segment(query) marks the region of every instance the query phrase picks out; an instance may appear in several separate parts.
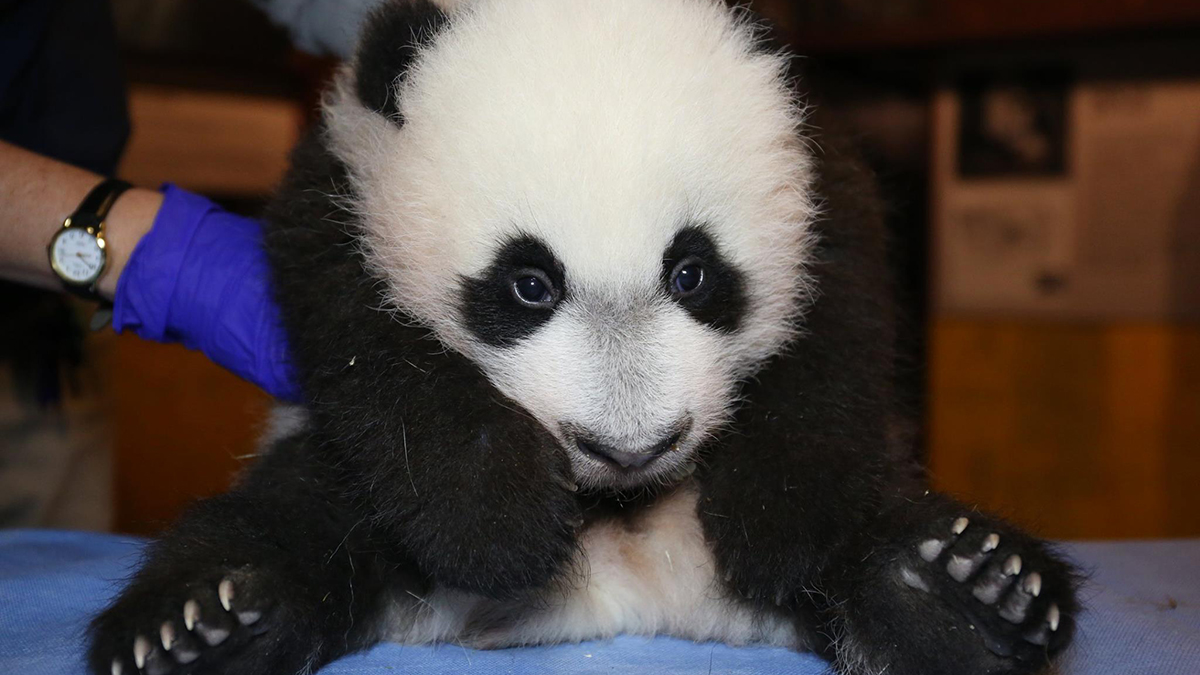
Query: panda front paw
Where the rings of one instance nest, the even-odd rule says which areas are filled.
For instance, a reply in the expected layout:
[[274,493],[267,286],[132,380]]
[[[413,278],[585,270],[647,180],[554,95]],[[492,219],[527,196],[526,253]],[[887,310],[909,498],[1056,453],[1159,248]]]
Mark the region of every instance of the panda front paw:
[[1066,646],[1073,633],[1077,607],[1074,576],[1069,567],[1049,553],[1041,542],[1001,523],[973,514],[937,519],[931,523],[925,537],[900,559],[896,572],[899,580],[908,587],[941,599],[966,619],[970,630],[977,632],[987,649],[997,656],[1025,661],[1043,661]]
[[475,414],[468,423],[409,438],[410,450],[417,456],[416,441],[421,441],[421,455],[441,458],[445,465],[417,477],[420,497],[418,507],[390,519],[403,549],[414,558],[418,567],[440,585],[502,600],[551,584],[566,571],[577,552],[578,534],[584,521],[569,461],[556,439],[535,419],[499,398],[474,402]]
[[289,672],[278,667],[302,660],[301,655],[288,653],[287,645],[268,634],[281,632],[283,615],[266,576],[248,566],[231,569],[218,569],[195,580],[157,585],[140,580],[94,622],[89,662],[95,675],[184,675],[197,672],[217,672],[244,675]]

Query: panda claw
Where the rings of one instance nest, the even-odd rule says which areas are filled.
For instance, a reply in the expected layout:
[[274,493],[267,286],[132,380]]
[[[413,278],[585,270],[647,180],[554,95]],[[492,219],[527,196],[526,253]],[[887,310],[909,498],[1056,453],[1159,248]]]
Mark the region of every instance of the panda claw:
[[150,641],[142,635],[137,635],[134,640],[133,649],[134,659],[136,666],[139,670],[143,669],[145,665],[147,657],[151,649]]
[[122,675],[123,671],[123,666],[122,662],[118,658],[114,658],[111,664],[110,671],[111,675]]
[[1056,603],[1051,603],[1047,610],[1045,620],[1024,636],[1026,641],[1039,646],[1046,646],[1049,642],[1052,635],[1059,628],[1061,617],[1061,613]]
[[941,553],[945,546],[945,542],[937,539],[929,539],[918,545],[918,552],[921,558],[927,562],[933,562]]
[[1019,574],[1022,568],[1022,561],[1019,555],[1014,554],[1007,559],[1004,565],[1003,571],[1006,576],[1015,576]]
[[231,611],[232,605],[232,600],[234,596],[234,586],[232,580],[225,578],[218,584],[218,594],[220,602],[225,611]]
[[193,631],[199,618],[200,609],[197,601],[193,599],[189,599],[185,604],[183,610],[183,615],[185,626],[188,631]]
[[170,621],[166,621],[161,625],[159,633],[162,646],[164,650],[169,652],[176,641],[176,637],[174,625]]
[[1032,572],[1026,579],[1023,585],[1024,590],[1033,597],[1037,597],[1040,595],[1042,587],[1042,580],[1040,574],[1037,572]]
[[984,540],[981,549],[981,551],[986,553],[994,550],[998,547],[1000,540],[999,534],[993,533],[987,536]]
[[961,535],[966,530],[969,525],[969,520],[965,517],[959,517],[953,522],[951,530],[954,535]]

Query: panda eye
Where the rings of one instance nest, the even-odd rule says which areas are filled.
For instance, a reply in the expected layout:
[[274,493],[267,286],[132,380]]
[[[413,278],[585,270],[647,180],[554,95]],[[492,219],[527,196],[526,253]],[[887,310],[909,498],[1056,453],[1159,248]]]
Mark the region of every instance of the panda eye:
[[669,285],[670,292],[676,297],[686,297],[696,292],[703,284],[705,280],[705,273],[703,267],[697,259],[686,259],[677,265],[670,276]]
[[513,276],[512,291],[515,298],[519,303],[532,308],[548,308],[553,307],[557,300],[557,293],[552,283],[543,271],[536,269],[523,269]]

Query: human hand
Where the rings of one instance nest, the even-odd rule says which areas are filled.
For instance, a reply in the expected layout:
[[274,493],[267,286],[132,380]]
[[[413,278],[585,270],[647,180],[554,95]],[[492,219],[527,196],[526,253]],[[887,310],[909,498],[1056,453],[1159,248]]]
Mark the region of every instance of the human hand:
[[114,299],[113,326],[117,332],[129,330],[146,339],[162,342],[178,342],[204,353],[213,361],[281,399],[298,400],[301,396],[290,371],[286,338],[270,288],[270,272],[261,244],[261,226],[258,221],[227,212],[206,198],[169,185],[162,190],[164,198],[150,231],[138,242],[118,280]]

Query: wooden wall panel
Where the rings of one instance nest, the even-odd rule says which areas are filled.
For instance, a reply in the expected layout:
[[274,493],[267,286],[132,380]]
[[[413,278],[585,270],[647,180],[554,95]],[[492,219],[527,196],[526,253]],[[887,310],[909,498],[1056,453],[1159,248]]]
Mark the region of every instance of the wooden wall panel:
[[1180,332],[1174,336],[1170,392],[1166,402],[1167,416],[1164,433],[1167,447],[1176,450],[1166,453],[1163,470],[1167,487],[1164,505],[1167,534],[1200,534],[1200,327]]
[[1050,536],[1064,538],[1104,538],[1200,535],[1200,328],[1156,324],[1077,324],[942,318],[932,324],[929,383],[929,461],[936,485],[982,506],[1000,511]]
[[[127,334],[118,338],[107,375],[112,383],[114,416],[115,526],[120,531],[150,534],[176,518],[183,507],[198,497],[223,491],[241,463],[237,458],[252,454],[269,404],[269,396],[182,346],[147,343]],[[149,187],[170,180],[188,189],[227,198],[264,198],[279,181],[287,165],[287,154],[300,135],[305,112],[297,102],[279,97],[196,90],[135,83],[131,88],[130,109],[134,132],[121,166],[121,177]]]
[[792,42],[808,55],[859,53],[899,49],[919,49],[1028,40],[1111,35],[1139,31],[1168,31],[1200,26],[1200,3],[1191,0],[1025,0],[926,0],[914,4],[916,11],[901,13],[896,18],[857,22],[801,24],[791,34]]
[[115,478],[115,530],[148,535],[172,522],[187,504],[199,497],[224,491],[246,457],[255,452],[257,435],[262,431],[270,400],[265,393],[208,361],[202,354],[177,346],[146,342],[128,334],[117,338],[108,373],[112,394]]
[[153,187],[167,180],[187,189],[209,195],[261,197],[272,192],[286,171],[288,154],[299,139],[304,119],[304,110],[294,101],[283,98],[219,92],[194,91],[177,88],[137,84],[131,87],[129,100],[132,134],[119,170],[121,177],[135,184]]

